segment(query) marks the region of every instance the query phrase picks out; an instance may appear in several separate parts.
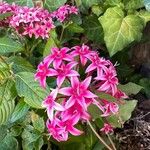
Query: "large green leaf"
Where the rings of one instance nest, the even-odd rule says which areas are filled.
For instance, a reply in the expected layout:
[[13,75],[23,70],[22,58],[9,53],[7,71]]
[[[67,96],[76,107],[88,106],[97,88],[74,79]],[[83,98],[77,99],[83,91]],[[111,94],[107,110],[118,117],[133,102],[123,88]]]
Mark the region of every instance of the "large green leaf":
[[5,137],[7,134],[7,129],[8,129],[6,125],[1,125],[0,128],[0,141],[2,141]]
[[92,7],[90,6],[94,5],[98,4],[102,2],[102,0],[81,0],[83,6],[87,8]]
[[45,0],[45,5],[44,3],[45,8],[46,8],[50,11],[54,11],[55,10],[66,3],[68,1],[66,0]]
[[0,38],[0,54],[3,54],[13,52],[18,52],[23,50],[24,49],[22,45],[22,44],[16,41],[15,41],[12,39],[8,37],[4,37]]
[[144,1],[142,0],[124,0],[125,8],[128,9],[132,9],[130,10],[134,9],[138,9],[144,7]]
[[0,124],[3,124],[7,122],[13,111],[15,106],[14,100],[16,96],[15,85],[14,87],[14,82],[10,80],[9,80],[4,83],[6,84],[1,85],[0,88]]
[[146,26],[146,23],[150,21],[150,12],[142,10],[137,13],[139,16],[140,17],[144,20]]
[[113,56],[116,52],[120,51],[131,43],[131,42],[140,40],[142,35],[142,30],[144,26],[144,21],[140,17],[135,15],[131,15],[125,16],[124,12],[123,11],[120,7],[111,7],[113,8],[108,8],[103,16],[99,18],[100,23],[101,22],[104,32],[104,39],[106,43],[106,45],[110,54],[110,56]]
[[16,139],[16,137],[15,139],[12,135],[8,134],[7,135],[1,142],[0,140],[0,150],[18,150],[18,143]]
[[24,97],[25,98],[24,101],[29,105],[32,107],[37,108],[42,108],[41,105],[44,98],[48,95],[48,91],[47,90],[40,87],[39,83],[34,80],[34,74],[29,72],[21,72],[17,74],[16,75],[16,88],[18,92],[18,94],[20,97]]
[[20,100],[18,104],[17,104],[14,110],[14,111],[11,116],[10,121],[12,123],[13,123],[18,120],[22,118],[22,117],[26,115],[30,107],[21,99]]
[[12,56],[14,57],[10,57],[7,61],[8,63],[12,63],[12,66],[11,67],[14,73],[23,72],[34,72],[35,70],[33,67],[28,61],[21,57],[17,56]]
[[99,19],[95,16],[91,16],[87,17],[84,21],[83,19],[83,27],[85,30],[85,34],[88,38],[88,39],[98,43],[102,43],[103,41],[103,36],[104,36],[102,27],[98,20]]
[[124,85],[121,85],[120,83],[119,88],[120,89],[128,95],[135,94],[137,94],[143,87],[134,83],[130,82]]

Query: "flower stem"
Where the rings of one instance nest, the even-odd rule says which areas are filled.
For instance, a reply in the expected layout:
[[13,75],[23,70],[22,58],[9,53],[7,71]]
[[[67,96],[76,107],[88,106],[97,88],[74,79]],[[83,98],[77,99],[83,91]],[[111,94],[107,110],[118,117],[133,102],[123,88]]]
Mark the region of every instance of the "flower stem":
[[114,150],[117,150],[114,143],[108,133],[107,135],[109,140]]
[[100,140],[101,143],[105,145],[105,146],[108,150],[112,150],[112,149],[100,136],[95,130],[91,123],[89,122],[91,121],[87,121],[87,122],[91,129],[99,140]]
[[62,26],[62,29],[59,41],[61,42],[62,40],[65,28],[66,27]]

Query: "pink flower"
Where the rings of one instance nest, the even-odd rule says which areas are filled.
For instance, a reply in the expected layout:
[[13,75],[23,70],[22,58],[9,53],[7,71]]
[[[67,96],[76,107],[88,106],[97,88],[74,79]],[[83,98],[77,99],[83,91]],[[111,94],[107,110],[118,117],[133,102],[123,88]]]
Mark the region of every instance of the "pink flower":
[[71,68],[73,68],[73,67],[77,65],[77,62],[71,62],[65,65],[64,63],[60,65],[60,67],[56,70],[58,75],[57,76],[57,83],[58,87],[60,87],[64,81],[66,77],[70,77],[79,76],[79,73]]
[[120,99],[125,99],[129,97],[125,94],[125,93],[120,90],[117,90],[117,91],[114,96],[115,98]]
[[72,56],[71,56],[68,54],[66,53],[68,53],[70,49],[66,47],[64,47],[60,49],[56,47],[55,48],[51,48],[51,54],[47,56],[44,60],[44,62],[49,63],[47,64],[51,64],[53,61],[53,65],[55,69],[59,68],[59,67],[61,64],[63,60],[68,61],[72,61],[73,60]]
[[68,119],[67,117],[67,119],[63,117],[62,120],[61,119],[58,123],[58,126],[62,128],[65,128],[66,134],[67,132],[67,138],[69,133],[75,136],[78,136],[82,134],[83,132],[74,127],[78,122],[80,118],[80,116],[78,115],[73,115],[72,117]]
[[76,46],[71,49],[75,50],[70,54],[74,57],[79,55],[80,59],[82,65],[85,65],[86,64],[88,59],[90,58],[91,54],[93,54],[93,53],[88,46],[87,46],[83,44],[80,48],[80,46]]
[[57,74],[57,73],[54,69],[50,69],[47,67],[49,67],[47,63],[42,62],[38,65],[38,69],[36,74],[35,75],[35,80],[39,80],[41,86],[44,88],[46,87],[46,77],[49,76],[56,76]]
[[69,13],[72,14],[76,14],[77,16],[78,12],[78,8],[74,7],[76,6],[71,6],[69,10]]
[[56,118],[51,121],[47,120],[46,126],[47,126],[50,136],[51,136],[59,142],[62,141],[66,141],[68,137],[64,136],[66,135],[65,132],[65,127],[61,127],[61,128],[57,125],[58,121],[58,119]]
[[117,91],[118,80],[112,69],[113,68],[105,68],[105,73],[102,75],[95,78],[97,80],[101,80],[99,89],[97,90],[102,91],[104,91],[109,92],[110,90],[113,96],[114,96]]
[[48,115],[50,120],[52,121],[54,116],[54,110],[59,111],[64,111],[65,110],[64,107],[59,104],[60,103],[55,102],[57,96],[58,90],[59,89],[56,89],[52,90],[52,91],[48,97],[43,101],[42,106],[46,108],[47,110]]
[[103,74],[107,68],[108,64],[109,65],[107,61],[103,58],[102,57],[100,58],[96,53],[90,57],[90,59],[92,63],[87,67],[86,72],[87,73],[96,69],[97,69],[97,76],[99,76],[103,75]]
[[104,105],[103,108],[103,114],[100,116],[104,117],[108,116],[112,114],[116,114],[118,112],[119,108],[119,107],[116,103],[107,101],[108,100],[103,100]]
[[109,133],[113,132],[113,127],[109,124],[105,123],[104,126],[100,131],[105,132],[105,134],[109,134]]
[[79,79],[76,77],[71,77],[71,87],[66,87],[59,90],[59,93],[67,96],[70,96],[69,100],[67,101],[65,106],[67,107],[65,108],[69,108],[74,105],[76,101],[82,106],[86,109],[87,107],[85,100],[87,98],[93,98],[97,97],[97,96],[88,90],[88,88],[91,82],[91,77],[86,78],[84,81],[80,82],[79,83]]

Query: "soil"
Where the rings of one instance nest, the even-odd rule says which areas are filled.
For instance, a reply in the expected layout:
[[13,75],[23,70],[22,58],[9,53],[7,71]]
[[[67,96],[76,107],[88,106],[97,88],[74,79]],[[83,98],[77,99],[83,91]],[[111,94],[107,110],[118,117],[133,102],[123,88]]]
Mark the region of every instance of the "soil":
[[148,99],[140,93],[135,97],[134,98],[138,100],[138,102],[137,106],[132,115],[131,119],[127,122],[125,123],[124,128],[120,129],[116,129],[115,134],[116,132],[116,136],[119,141],[119,150],[150,150],[150,99]]

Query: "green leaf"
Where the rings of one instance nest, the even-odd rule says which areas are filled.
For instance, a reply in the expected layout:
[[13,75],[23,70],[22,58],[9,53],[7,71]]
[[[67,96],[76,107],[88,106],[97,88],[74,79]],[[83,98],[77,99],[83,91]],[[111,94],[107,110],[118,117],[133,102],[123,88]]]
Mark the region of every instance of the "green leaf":
[[41,106],[42,102],[44,99],[48,94],[48,90],[41,88],[41,87],[38,82],[37,83],[34,79],[34,74],[29,72],[21,72],[17,74],[16,75],[16,87],[18,94],[20,97],[24,97],[25,98],[24,101],[29,105],[32,107],[37,108],[42,108]]
[[54,11],[55,10],[66,3],[68,1],[66,0],[45,0],[44,7],[50,11]]
[[[23,6],[34,7],[33,1],[31,0],[16,0],[15,3],[15,4]],[[6,0],[6,2],[11,3],[15,2],[13,1],[15,0]]]
[[100,16],[103,12],[104,11],[102,7],[98,5],[94,5],[93,7],[92,5],[92,11],[95,15]]
[[13,126],[12,128],[11,126],[10,132],[11,130],[10,134],[15,137],[19,136],[20,135],[22,131],[22,127],[20,126]]
[[138,16],[142,18],[144,21],[146,26],[146,23],[150,21],[150,12],[146,11],[142,11],[144,10],[138,12]]
[[83,33],[84,31],[84,29],[82,27],[75,23],[73,23],[71,24],[66,28],[71,32],[78,33]]
[[105,0],[105,5],[114,6],[120,6],[121,5],[122,7],[122,2],[121,4],[122,0]]
[[13,13],[10,12],[6,13],[0,14],[0,21],[8,17],[12,16],[12,14]]
[[133,15],[129,15],[125,17],[125,15],[122,9],[118,7],[114,7],[112,8],[108,8],[103,16],[99,18],[100,23],[101,22],[104,32],[104,39],[109,52],[110,56],[112,56],[119,51],[120,51],[131,43],[131,42],[140,40],[142,35],[142,30],[144,26],[144,22],[143,21],[139,16]]
[[16,139],[16,137],[15,139],[12,135],[8,134],[1,142],[0,140],[0,150],[18,150],[18,143]]
[[144,0],[144,3],[146,10],[150,11],[150,1],[148,0]]
[[93,41],[97,43],[103,43],[104,34],[103,31],[101,24],[99,22],[97,17],[95,16],[91,16],[87,17],[84,21],[83,19],[83,27],[85,31],[85,35],[89,38],[88,39]]
[[124,0],[125,8],[128,9],[134,10],[144,7],[144,3],[143,0]]
[[7,81],[6,82],[6,83],[0,86],[0,124],[3,124],[7,122],[13,111],[15,106],[14,100],[16,97],[16,93],[14,85],[14,82],[10,80],[9,80]]
[[125,101],[124,100],[125,104],[121,104],[119,107],[119,113],[115,115],[113,115],[107,118],[108,122],[115,127],[122,127],[122,124],[126,121],[130,119],[132,112],[135,108],[137,104],[137,101],[135,100],[131,100],[129,101]]
[[5,137],[7,134],[7,126],[5,125],[1,125],[0,128],[0,141],[2,141]]
[[0,84],[6,83],[5,82],[6,80],[11,77],[11,71],[9,66],[4,62],[0,61]]
[[4,37],[0,38],[0,54],[2,54],[14,52],[18,52],[23,50],[24,49],[22,45],[20,45],[22,44],[18,42],[13,40],[14,39],[12,39],[8,37]]
[[10,57],[7,61],[8,63],[12,63],[12,66],[11,67],[14,73],[23,72],[34,72],[35,70],[31,64],[26,60],[23,58],[19,56],[12,56],[14,57]]
[[91,7],[93,5],[99,4],[103,1],[101,0],[81,0],[83,6],[87,8]]
[[43,132],[44,132],[45,127],[45,123],[43,119],[44,118],[39,117],[38,115],[33,112],[31,112],[31,117],[32,123],[35,129],[42,133]]
[[34,146],[35,150],[41,150],[42,147],[44,143],[44,141],[42,137],[41,137],[35,142]]
[[105,146],[98,141],[92,150],[102,150],[106,147]]
[[21,99],[20,100],[18,104],[17,104],[12,115],[10,119],[10,122],[13,123],[20,119],[27,114],[28,111],[30,107]]
[[134,94],[134,95],[138,93],[143,87],[134,83],[130,82],[124,85],[121,85],[121,84],[117,87],[120,89],[128,95]]

